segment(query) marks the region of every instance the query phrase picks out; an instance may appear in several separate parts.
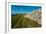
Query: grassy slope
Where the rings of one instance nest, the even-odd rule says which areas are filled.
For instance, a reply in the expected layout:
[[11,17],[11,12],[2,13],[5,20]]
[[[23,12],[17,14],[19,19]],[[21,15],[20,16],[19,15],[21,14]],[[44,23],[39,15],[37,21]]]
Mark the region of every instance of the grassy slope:
[[11,19],[12,23],[11,22],[12,26],[11,24],[12,28],[22,28],[33,27],[37,27],[42,26],[35,21],[31,20],[30,21],[27,17],[26,19],[22,14],[18,14],[15,16],[10,17],[13,19]]

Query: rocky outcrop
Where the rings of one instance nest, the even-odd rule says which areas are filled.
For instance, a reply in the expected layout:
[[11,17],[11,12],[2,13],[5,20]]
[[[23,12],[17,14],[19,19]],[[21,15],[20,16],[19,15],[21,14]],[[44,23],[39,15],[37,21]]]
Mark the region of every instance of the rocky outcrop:
[[36,10],[32,11],[33,12],[26,14],[28,15],[24,15],[24,17],[31,19],[38,22],[38,24],[41,24],[41,11],[39,10]]

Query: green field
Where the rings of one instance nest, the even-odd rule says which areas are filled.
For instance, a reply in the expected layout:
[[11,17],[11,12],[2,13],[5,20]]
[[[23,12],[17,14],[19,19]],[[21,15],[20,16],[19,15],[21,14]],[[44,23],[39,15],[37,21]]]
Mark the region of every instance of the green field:
[[18,14],[14,15],[11,15],[11,28],[26,28],[37,27],[41,27],[41,25],[36,22],[38,21],[34,21],[24,17],[25,16],[22,16],[26,14]]

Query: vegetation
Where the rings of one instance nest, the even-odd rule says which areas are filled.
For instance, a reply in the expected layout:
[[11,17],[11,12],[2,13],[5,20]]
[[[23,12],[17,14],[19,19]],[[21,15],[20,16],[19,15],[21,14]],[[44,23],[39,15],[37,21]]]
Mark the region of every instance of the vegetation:
[[37,27],[41,27],[41,25],[36,22],[38,21],[34,21],[24,17],[25,16],[22,16],[26,14],[14,14],[16,15],[11,15],[11,28],[26,28]]

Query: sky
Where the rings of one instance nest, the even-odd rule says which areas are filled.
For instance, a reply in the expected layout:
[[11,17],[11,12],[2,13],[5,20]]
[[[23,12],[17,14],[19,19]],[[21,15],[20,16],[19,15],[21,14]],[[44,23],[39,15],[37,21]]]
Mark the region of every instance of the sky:
[[30,6],[18,5],[11,5],[11,14],[22,13],[30,13],[34,10],[39,10],[40,9],[41,11],[41,6]]

